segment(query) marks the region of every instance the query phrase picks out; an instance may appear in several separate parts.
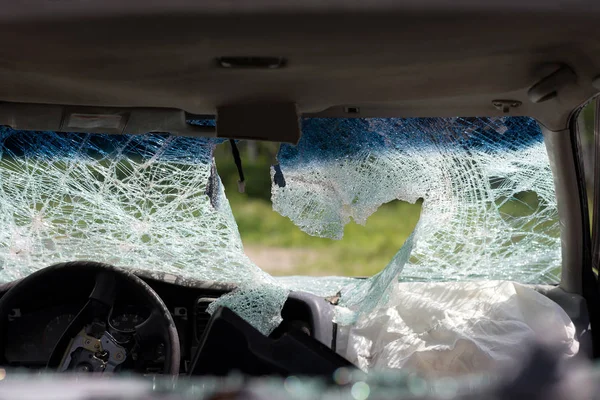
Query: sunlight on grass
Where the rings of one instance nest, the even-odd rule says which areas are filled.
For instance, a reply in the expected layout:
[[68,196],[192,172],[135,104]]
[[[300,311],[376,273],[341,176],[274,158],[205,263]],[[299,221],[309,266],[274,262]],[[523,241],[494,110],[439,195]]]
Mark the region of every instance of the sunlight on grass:
[[[376,213],[369,217],[365,227],[352,222],[345,227],[343,240],[336,240],[313,237],[303,232],[287,218],[283,217],[272,210],[271,204],[263,200],[247,198],[237,193],[227,193],[245,246],[250,257],[260,266],[274,275],[325,275],[370,276],[382,270],[401,247],[416,225],[420,212],[420,204],[413,204],[397,201],[382,206]],[[286,259],[276,260],[281,254],[274,250],[271,258],[266,251],[257,259],[253,256],[259,248],[282,249],[294,249],[295,256],[292,260]],[[279,260],[283,265],[277,266]]]
[[345,227],[343,240],[336,240],[313,237],[303,232],[287,218],[273,211],[270,199],[271,186],[270,177],[270,166],[276,162],[273,155],[260,155],[252,162],[244,159],[244,170],[246,178],[246,193],[240,194],[237,190],[238,175],[228,147],[225,145],[218,148],[216,154],[217,167],[223,183],[242,237],[246,252],[255,263],[273,275],[321,275],[370,276],[382,270],[401,247],[418,222],[421,205],[395,201],[384,205],[368,218],[366,225],[362,226],[352,222]]

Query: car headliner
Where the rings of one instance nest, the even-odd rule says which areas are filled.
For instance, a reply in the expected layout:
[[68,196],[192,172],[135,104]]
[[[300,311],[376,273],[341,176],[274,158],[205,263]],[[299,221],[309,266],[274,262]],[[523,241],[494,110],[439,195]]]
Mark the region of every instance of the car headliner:
[[[600,73],[600,42],[597,31],[600,3],[594,0],[549,1],[439,1],[377,1],[307,0],[300,2],[265,0],[248,2],[211,0],[143,1],[92,0],[84,2],[34,0],[5,4],[0,11],[0,101],[12,102],[127,107],[164,107],[181,109],[194,114],[215,115],[218,106],[262,101],[295,103],[303,115],[347,117],[345,106],[360,107],[360,116],[491,116],[504,114],[492,104],[496,99],[519,100],[523,105],[509,111],[510,115],[529,115],[553,130],[564,129],[573,110],[599,91],[591,83]],[[560,88],[555,98],[535,104],[527,94],[531,87],[556,69],[560,63],[574,70],[577,80]],[[271,70],[249,69],[233,70],[218,68],[214,60],[221,56],[282,56],[289,60],[285,68]]]
[[[588,265],[589,230],[578,163],[568,131],[570,118],[576,109],[600,91],[600,39],[597,34],[600,6],[598,0],[401,0],[303,0],[255,0],[251,1],[195,0],[88,0],[84,2],[42,0],[6,3],[0,10],[0,103],[0,123],[17,129],[60,130],[67,112],[60,108],[46,112],[40,106],[14,111],[18,103],[53,104],[71,106],[144,107],[138,129],[156,125],[164,127],[178,118],[152,111],[157,108],[176,109],[199,115],[217,115],[222,107],[262,103],[269,105],[296,103],[299,114],[306,116],[354,117],[471,116],[527,115],[536,118],[543,126],[555,179],[561,226],[563,268],[562,287],[570,292],[582,292],[582,265]],[[215,58],[226,56],[259,56],[286,57],[285,69],[219,69]],[[527,92],[561,67],[573,72],[574,79],[563,82],[551,82],[547,101],[537,101]],[[265,130],[253,125],[241,137],[293,142],[298,138],[272,126],[270,137],[259,136]],[[495,100],[509,100],[509,104],[521,103],[519,107],[499,111],[494,105]],[[179,123],[185,125],[184,115],[179,115]],[[349,115],[347,107],[360,112]],[[59,123],[46,124],[52,118]],[[194,134],[212,134],[198,130]]]

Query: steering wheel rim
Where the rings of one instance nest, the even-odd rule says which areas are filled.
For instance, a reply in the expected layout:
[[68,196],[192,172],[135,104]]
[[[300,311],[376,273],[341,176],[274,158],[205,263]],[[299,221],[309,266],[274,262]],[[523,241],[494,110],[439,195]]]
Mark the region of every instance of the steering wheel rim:
[[[17,282],[0,300],[0,363],[5,363],[6,327],[10,310],[14,307],[14,302],[24,296],[30,288],[38,286],[50,277],[57,279],[56,274],[68,274],[72,269],[78,272],[87,271],[92,272],[96,283],[100,274],[111,276],[118,280],[122,280],[137,287],[144,296],[144,304],[150,304],[152,311],[148,320],[139,326],[145,325],[151,318],[155,324],[159,321],[165,346],[165,358],[163,373],[169,375],[177,376],[179,371],[181,352],[178,334],[171,314],[162,300],[154,290],[145,282],[129,271],[108,264],[90,261],[74,261],[55,264],[35,272]],[[97,284],[88,299],[92,299],[97,291]],[[106,293],[100,293],[99,296],[106,296]]]

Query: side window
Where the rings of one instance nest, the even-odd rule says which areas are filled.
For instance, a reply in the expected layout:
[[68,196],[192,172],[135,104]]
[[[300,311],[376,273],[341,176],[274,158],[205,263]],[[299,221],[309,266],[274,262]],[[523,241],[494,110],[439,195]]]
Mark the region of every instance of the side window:
[[593,205],[593,196],[594,184],[593,180],[594,170],[594,121],[596,104],[597,100],[593,100],[583,107],[578,116],[577,127],[581,148],[581,152],[584,169],[587,190],[590,210],[590,215],[592,215]]
[[[599,99],[596,98],[585,105],[582,109],[578,116],[577,123],[577,130],[579,138],[581,153],[581,157],[583,166],[588,198],[588,205],[590,220],[590,227],[592,231],[592,245],[594,272],[598,273],[598,266],[600,262],[600,211],[600,197],[599,199],[600,188],[598,180],[600,177],[600,148],[597,136],[599,117],[598,113]],[[594,192],[598,189],[598,193]]]

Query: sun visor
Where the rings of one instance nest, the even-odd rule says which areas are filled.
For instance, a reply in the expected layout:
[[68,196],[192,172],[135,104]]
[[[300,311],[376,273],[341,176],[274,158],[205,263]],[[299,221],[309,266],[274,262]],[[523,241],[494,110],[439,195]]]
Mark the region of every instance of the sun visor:
[[194,122],[212,120],[213,116],[202,116],[190,114],[178,109],[126,107],[102,107],[15,103],[3,102],[0,106],[0,124],[18,130],[68,132],[122,134],[169,133],[176,136],[197,137],[211,137],[271,141],[295,144],[299,141],[300,135],[299,115],[295,104],[275,102],[271,103],[238,104],[219,107],[217,111],[217,128],[212,124],[199,124]]
[[201,126],[189,123],[192,120],[199,120],[198,116],[193,116],[179,109],[165,108],[113,107],[72,106],[62,105],[13,103],[5,102],[0,104],[0,124],[18,130],[68,132],[119,134],[131,134],[138,135],[152,132],[157,133],[169,133],[176,136],[197,137],[213,137],[217,134],[214,126]]
[[295,144],[300,140],[300,122],[296,103],[255,103],[253,104],[237,104],[218,107],[217,114],[217,127],[218,137],[242,139],[274,141]]

